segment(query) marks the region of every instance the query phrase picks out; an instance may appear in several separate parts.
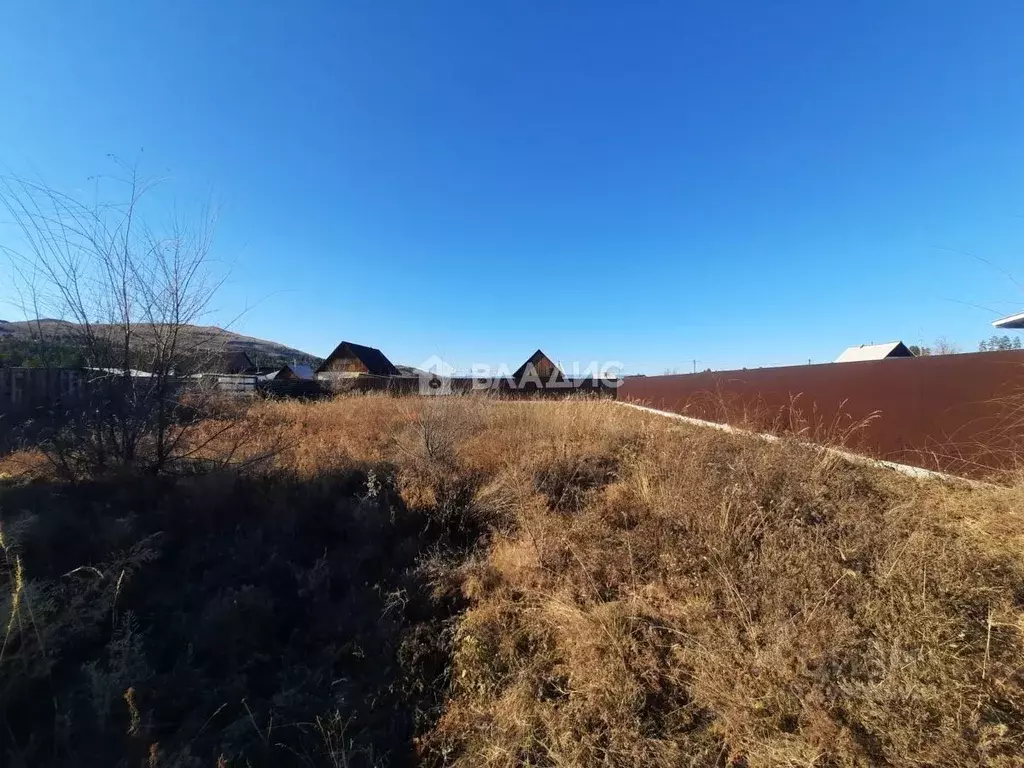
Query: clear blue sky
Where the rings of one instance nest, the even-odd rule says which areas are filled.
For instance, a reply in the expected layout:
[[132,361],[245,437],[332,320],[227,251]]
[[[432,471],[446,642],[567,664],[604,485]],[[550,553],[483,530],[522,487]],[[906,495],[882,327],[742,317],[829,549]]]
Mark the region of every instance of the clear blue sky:
[[918,344],[942,335],[973,349],[996,315],[1024,309],[1024,293],[1002,271],[956,251],[975,253],[1024,280],[1024,4],[1018,0],[966,2],[716,2],[384,1],[303,3],[232,1],[52,3],[9,0],[0,11],[0,163],[18,172],[29,170],[61,188],[82,187],[88,175],[106,171],[106,153],[141,159],[144,170],[170,176],[178,199],[216,198],[223,205],[216,249],[235,268],[220,302],[220,321],[253,304],[238,329],[324,355],[342,338],[381,347],[395,362],[414,364],[435,353],[464,368],[477,361],[519,363],[538,346],[559,360],[619,359],[632,371],[745,366],[829,360],[849,344],[896,339]]

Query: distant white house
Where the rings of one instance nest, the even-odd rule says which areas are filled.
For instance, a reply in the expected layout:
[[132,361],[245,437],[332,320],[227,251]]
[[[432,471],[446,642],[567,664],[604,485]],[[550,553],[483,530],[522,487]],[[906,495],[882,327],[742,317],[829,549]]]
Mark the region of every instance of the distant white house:
[[873,361],[894,358],[915,357],[912,351],[901,341],[896,341],[880,344],[873,344],[854,346],[848,348],[834,361],[838,363],[865,361]]
[[1024,329],[1024,313],[1019,313],[995,321],[991,324],[995,327],[1002,329]]

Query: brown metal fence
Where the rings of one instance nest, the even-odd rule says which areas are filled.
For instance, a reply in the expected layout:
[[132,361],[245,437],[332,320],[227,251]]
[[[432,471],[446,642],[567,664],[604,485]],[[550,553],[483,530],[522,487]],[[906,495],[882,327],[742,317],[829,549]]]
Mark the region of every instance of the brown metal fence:
[[797,432],[815,440],[845,443],[848,447],[888,459],[958,473],[980,475],[989,470],[1018,467],[1024,454],[1024,351],[1010,351],[692,374],[625,378],[618,398],[696,417],[765,431]]

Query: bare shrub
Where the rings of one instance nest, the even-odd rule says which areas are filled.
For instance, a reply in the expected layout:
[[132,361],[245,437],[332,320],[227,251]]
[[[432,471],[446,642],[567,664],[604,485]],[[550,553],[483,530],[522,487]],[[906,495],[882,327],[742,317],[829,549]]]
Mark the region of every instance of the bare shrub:
[[214,217],[206,209],[193,219],[172,215],[161,228],[156,225],[153,194],[157,182],[141,177],[135,168],[118,163],[119,177],[102,180],[115,188],[110,195],[90,202],[23,178],[0,178],[0,201],[21,233],[21,247],[8,248],[24,313],[34,319],[35,336],[44,357],[50,341],[73,345],[84,361],[87,384],[83,400],[58,407],[48,415],[50,422],[41,443],[60,474],[69,477],[105,472],[125,466],[160,471],[179,458],[186,434],[196,422],[181,406],[180,394],[218,351],[214,329],[207,338],[186,337],[186,329],[203,318],[222,279],[214,276],[210,259]]

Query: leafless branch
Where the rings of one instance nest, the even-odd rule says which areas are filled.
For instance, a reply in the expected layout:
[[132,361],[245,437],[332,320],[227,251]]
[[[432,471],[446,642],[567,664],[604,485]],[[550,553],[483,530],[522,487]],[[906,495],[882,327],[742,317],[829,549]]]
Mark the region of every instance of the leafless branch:
[[202,322],[225,278],[216,276],[209,260],[216,220],[207,206],[195,218],[176,214],[159,230],[152,225],[154,210],[153,193],[160,181],[141,176],[135,167],[114,159],[119,175],[111,178],[118,196],[86,202],[39,182],[12,176],[0,176],[0,211],[5,209],[21,238],[21,247],[0,246],[12,264],[21,310],[35,321],[33,334],[44,349],[49,335],[73,342],[86,367],[97,373],[89,387],[88,426],[80,418],[52,443],[63,453],[55,463],[65,470],[75,463],[87,442],[89,459],[99,470],[112,463],[150,466],[159,470],[178,457],[189,419],[183,418],[180,395],[219,353],[216,329],[199,340],[185,330]]

